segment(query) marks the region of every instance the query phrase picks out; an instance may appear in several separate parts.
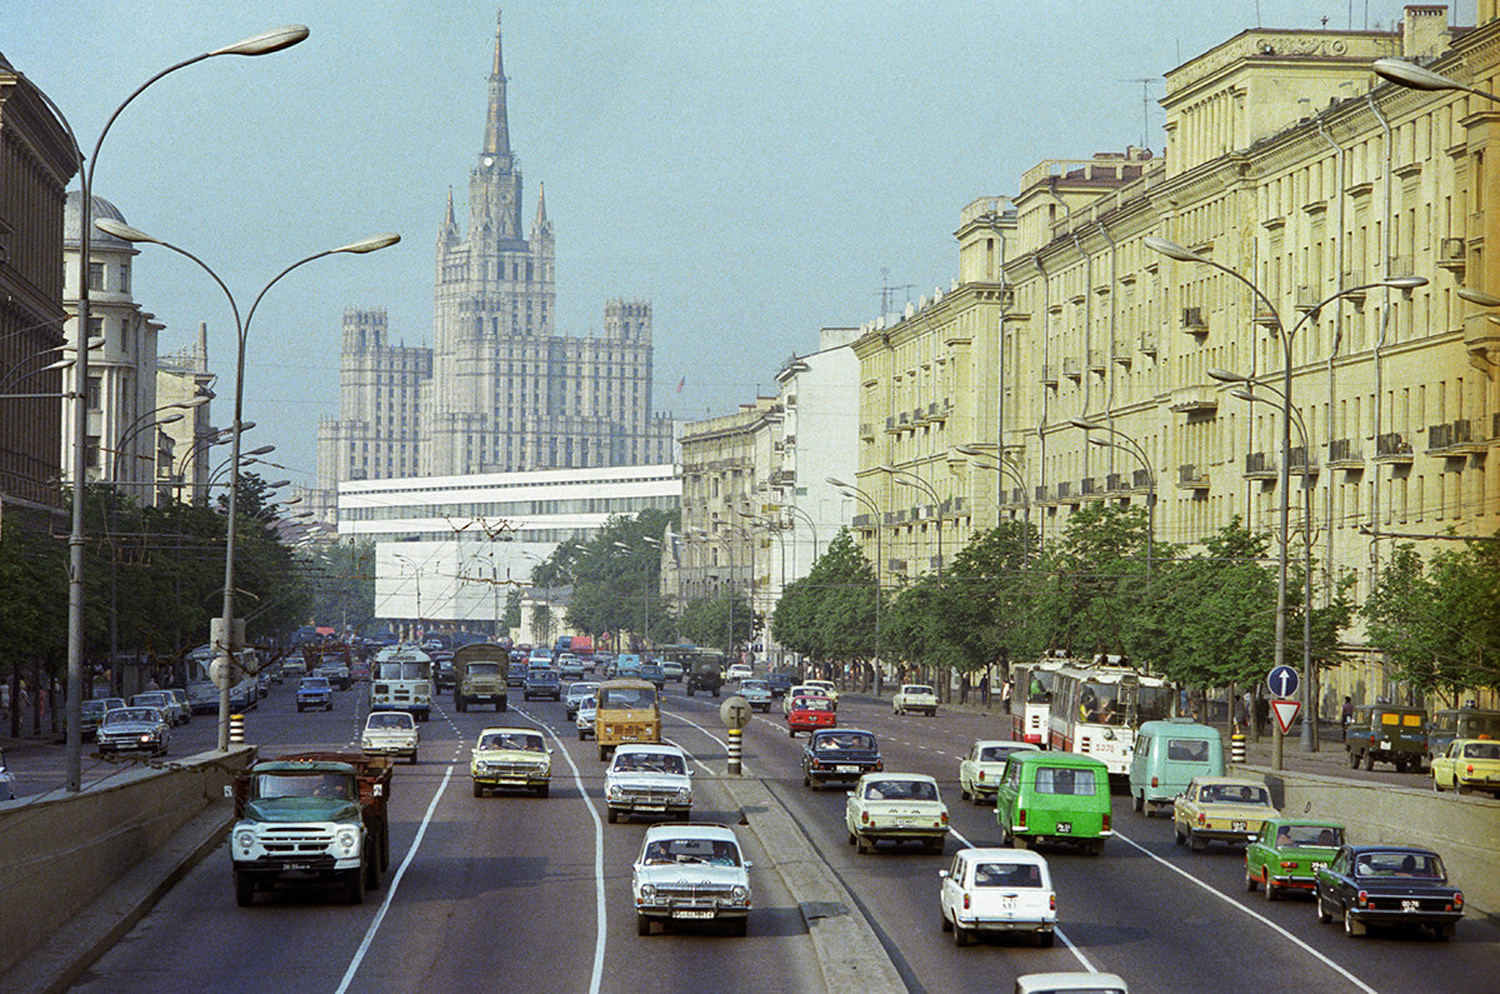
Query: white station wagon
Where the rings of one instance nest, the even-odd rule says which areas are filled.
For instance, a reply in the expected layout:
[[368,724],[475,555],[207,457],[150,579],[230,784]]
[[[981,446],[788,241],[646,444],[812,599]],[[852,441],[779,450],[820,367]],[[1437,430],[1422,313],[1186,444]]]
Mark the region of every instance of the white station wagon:
[[956,853],[948,869],[941,870],[940,905],[943,931],[952,931],[956,946],[967,946],[978,932],[1018,932],[1032,934],[1040,946],[1053,945],[1056,916],[1056,898],[1047,861],[1034,851],[1003,848],[969,848]]
[[1010,755],[1019,751],[1038,751],[1039,747],[1032,743],[1016,740],[980,740],[973,743],[969,752],[960,763],[959,772],[960,797],[971,799],[976,806],[985,800],[993,801],[996,795],[998,784]]
[[850,842],[861,853],[872,851],[875,841],[884,839],[898,842],[916,840],[935,853],[942,853],[948,831],[949,813],[940,798],[938,787],[934,777],[917,774],[872,773],[861,776],[846,798],[846,825]]
[[926,713],[930,717],[936,714],[938,706],[938,698],[933,688],[929,685],[913,684],[904,684],[893,697],[893,710],[895,714],[902,715],[913,711]]

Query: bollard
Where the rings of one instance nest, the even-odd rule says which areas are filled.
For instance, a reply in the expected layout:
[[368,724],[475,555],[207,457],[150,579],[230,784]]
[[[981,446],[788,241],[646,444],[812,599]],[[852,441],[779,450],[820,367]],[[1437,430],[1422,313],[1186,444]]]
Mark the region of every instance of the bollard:
[[244,741],[244,716],[241,714],[232,714],[229,718],[229,742],[232,744],[242,744]]
[[1231,735],[1231,762],[1237,764],[1244,764],[1246,760],[1246,737],[1244,733],[1236,732]]
[[741,757],[742,753],[742,729],[731,728],[727,730],[728,738],[728,759],[727,768],[730,775],[741,775],[742,771]]

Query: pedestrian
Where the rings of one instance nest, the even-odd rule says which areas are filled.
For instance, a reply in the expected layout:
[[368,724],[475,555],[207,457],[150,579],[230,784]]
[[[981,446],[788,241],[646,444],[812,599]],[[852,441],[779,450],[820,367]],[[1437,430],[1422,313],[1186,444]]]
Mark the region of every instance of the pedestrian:
[[982,702],[986,708],[990,702],[990,681],[987,671],[982,677],[980,683],[980,687]]
[[1265,734],[1269,723],[1270,715],[1270,703],[1265,697],[1258,697],[1255,702],[1255,727],[1257,739]]
[[1341,727],[1343,739],[1347,741],[1349,727],[1352,722],[1354,714],[1354,708],[1351,697],[1345,694],[1341,709]]

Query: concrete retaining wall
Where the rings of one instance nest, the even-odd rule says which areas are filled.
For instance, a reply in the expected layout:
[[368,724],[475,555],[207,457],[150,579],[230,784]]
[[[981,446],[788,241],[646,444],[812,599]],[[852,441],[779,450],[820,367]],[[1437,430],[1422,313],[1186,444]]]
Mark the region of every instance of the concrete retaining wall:
[[253,748],[241,748],[225,754],[214,751],[173,761],[164,769],[127,769],[78,793],[43,795],[0,804],[0,927],[0,975],[4,973],[216,799],[220,799],[235,770],[245,767],[253,755]]
[[1386,843],[1429,847],[1442,855],[1452,881],[1464,891],[1467,910],[1500,917],[1500,813],[1500,801],[1474,795],[1463,796],[1369,782],[1253,766],[1237,766],[1235,774],[1263,776],[1272,791],[1275,803],[1285,814],[1333,820],[1344,824],[1350,844]]

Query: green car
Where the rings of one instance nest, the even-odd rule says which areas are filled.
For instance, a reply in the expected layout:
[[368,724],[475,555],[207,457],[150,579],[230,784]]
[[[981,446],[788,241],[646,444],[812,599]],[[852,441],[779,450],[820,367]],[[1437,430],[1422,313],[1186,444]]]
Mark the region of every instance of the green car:
[[1109,772],[1103,762],[1084,755],[1055,751],[1014,752],[1008,760],[996,790],[996,819],[1005,844],[1022,848],[1039,841],[1074,843],[1086,848],[1094,855],[1101,855],[1112,832]]
[[1246,848],[1245,888],[1251,893],[1263,885],[1267,900],[1275,900],[1285,890],[1313,891],[1316,870],[1330,864],[1339,848],[1344,844],[1344,827],[1335,822],[1279,817],[1266,820],[1259,834]]

